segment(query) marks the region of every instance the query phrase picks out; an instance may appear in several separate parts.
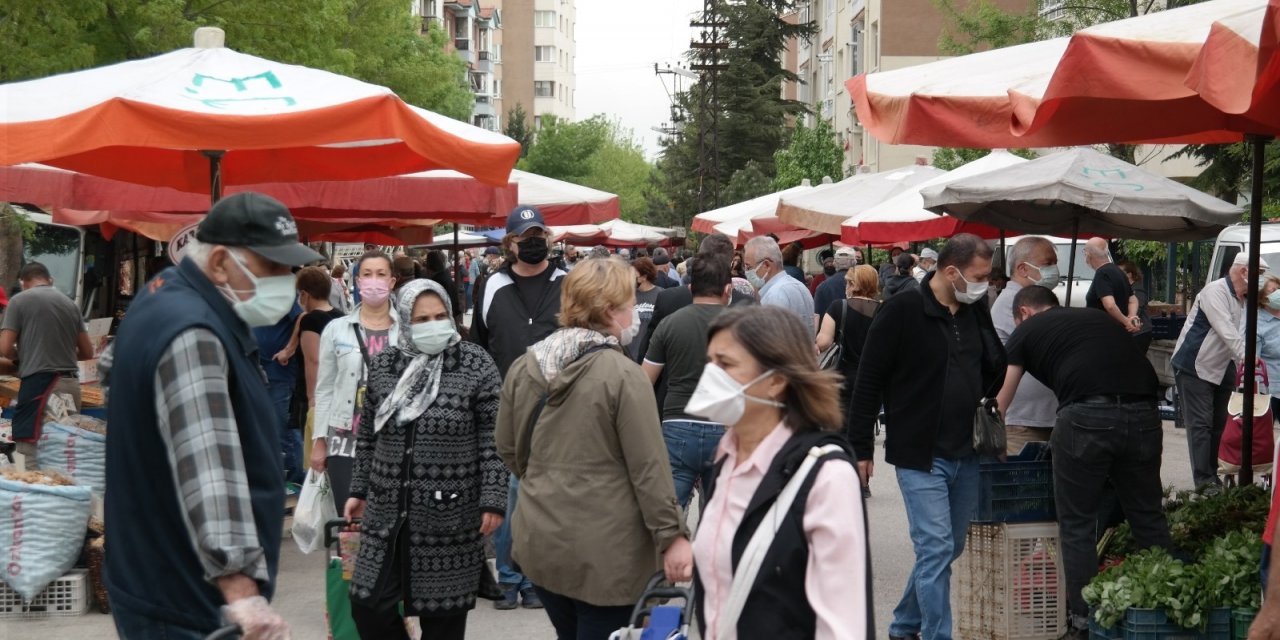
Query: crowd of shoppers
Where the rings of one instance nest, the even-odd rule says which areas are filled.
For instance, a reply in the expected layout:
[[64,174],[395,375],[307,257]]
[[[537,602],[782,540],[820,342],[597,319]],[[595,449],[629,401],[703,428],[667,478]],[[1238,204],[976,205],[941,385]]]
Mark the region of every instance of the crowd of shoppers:
[[[553,255],[546,221],[534,206],[512,210],[500,246],[448,260],[437,251],[421,260],[369,250],[347,272],[314,266],[322,257],[299,243],[290,212],[271,198],[246,192],[228,197],[210,210],[182,262],[156,276],[135,302],[101,368],[112,395],[108,519],[113,544],[106,579],[122,637],[201,637],[229,619],[250,638],[287,638],[287,625],[270,607],[278,567],[285,485],[305,466],[329,474],[335,509],[362,532],[349,595],[354,624],[363,638],[407,638],[403,616],[418,617],[425,638],[462,638],[487,576],[498,582],[496,609],[542,608],[561,639],[602,640],[624,625],[653,574],[695,585],[697,621],[703,638],[873,638],[870,533],[866,513],[879,430],[900,489],[916,559],[887,629],[891,640],[952,638],[951,571],[977,507],[979,456],[974,443],[974,414],[983,398],[994,398],[1008,426],[1008,456],[1034,441],[1050,441],[1071,638],[1082,637],[1087,620],[1080,589],[1097,573],[1096,526],[1113,491],[1140,546],[1170,546],[1161,503],[1162,437],[1155,372],[1145,356],[1152,329],[1140,272],[1130,263],[1113,264],[1105,241],[1087,242],[1085,256],[1098,273],[1084,309],[1063,309],[1052,291],[1060,279],[1056,250],[1045,238],[1023,237],[1008,253],[1008,284],[996,295],[992,244],[966,233],[914,255],[895,249],[888,269],[863,265],[852,247],[821,255],[822,273],[808,277],[801,246],[757,236],[739,252],[725,235],[707,235],[690,258],[658,246]],[[1210,284],[1194,302],[1172,358],[1197,486],[1218,484],[1216,447],[1243,347],[1242,314],[1259,313],[1260,355],[1267,366],[1280,366],[1280,277],[1263,277],[1259,310],[1244,308],[1247,256],[1237,255],[1226,277]],[[51,389],[84,352],[82,324],[42,327],[27,320],[33,309],[60,310],[45,292],[50,278],[33,263],[0,328],[0,356],[19,355],[19,368],[49,360]],[[484,537],[492,535],[498,572],[488,573]],[[816,354],[839,348],[839,356],[823,371]],[[702,515],[692,531],[686,517],[696,497]],[[307,406],[304,419],[289,418],[291,398]]]

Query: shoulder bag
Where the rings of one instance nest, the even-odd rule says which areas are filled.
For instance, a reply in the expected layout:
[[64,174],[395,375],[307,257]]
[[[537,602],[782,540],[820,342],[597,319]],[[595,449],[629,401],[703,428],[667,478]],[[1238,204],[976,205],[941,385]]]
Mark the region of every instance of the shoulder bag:
[[835,340],[831,346],[825,351],[821,355],[819,359],[819,368],[825,370],[834,370],[839,368],[843,361],[843,338],[846,318],[850,304],[846,301],[841,308],[837,333]]

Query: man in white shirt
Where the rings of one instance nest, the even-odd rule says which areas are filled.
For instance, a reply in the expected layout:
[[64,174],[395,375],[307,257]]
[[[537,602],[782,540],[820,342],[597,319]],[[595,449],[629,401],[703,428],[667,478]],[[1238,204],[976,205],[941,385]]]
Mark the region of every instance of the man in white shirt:
[[813,297],[805,284],[785,274],[781,250],[776,241],[766,235],[750,239],[745,247],[744,264],[746,277],[757,290],[762,304],[780,307],[789,310],[804,322],[806,327],[814,327]]

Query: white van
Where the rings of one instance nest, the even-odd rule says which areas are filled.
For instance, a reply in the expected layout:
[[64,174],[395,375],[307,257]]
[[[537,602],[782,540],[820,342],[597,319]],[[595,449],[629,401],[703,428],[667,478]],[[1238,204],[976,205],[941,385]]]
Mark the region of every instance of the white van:
[[[1205,284],[1225,276],[1236,255],[1248,248],[1250,232],[1249,223],[1240,223],[1227,227],[1219,233]],[[1263,260],[1267,262],[1272,272],[1280,271],[1280,222],[1264,222],[1261,227],[1260,253]]]
[[32,225],[32,229],[22,239],[22,263],[39,262],[47,266],[54,281],[54,286],[75,301],[82,310],[87,307],[82,299],[84,270],[85,232],[78,227],[54,223],[51,215],[13,205],[24,218]]
[[[1083,239],[1076,242],[1076,261],[1074,267],[1074,280],[1071,293],[1071,303],[1067,306],[1084,308],[1086,295],[1091,286],[1095,270],[1086,263],[1084,257],[1084,248],[1085,242]],[[1060,302],[1065,302],[1067,294],[1067,280],[1072,240],[1068,238],[1049,236],[1040,236],[1050,241],[1055,247],[1061,279],[1054,291]],[[1015,265],[1010,264],[1010,257],[1015,243],[1025,235],[1005,239],[1006,249],[1005,257],[1006,275],[1011,276]]]

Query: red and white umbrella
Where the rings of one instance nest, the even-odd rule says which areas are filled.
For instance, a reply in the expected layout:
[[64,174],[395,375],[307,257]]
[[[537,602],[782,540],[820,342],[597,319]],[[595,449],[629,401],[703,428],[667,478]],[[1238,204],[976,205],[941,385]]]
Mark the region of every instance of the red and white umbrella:
[[1280,0],[1216,0],[1083,29],[1073,36],[994,50],[891,71],[857,76],[846,82],[860,121],[880,142],[988,148],[1066,146],[1104,142],[1162,142],[1205,143],[1239,141],[1245,134],[1280,130],[1280,59],[1275,53],[1280,37]]
[[944,173],[941,169],[923,165],[913,165],[898,169],[867,174],[859,174],[834,184],[813,188],[810,192],[783,196],[778,202],[775,215],[784,223],[840,237],[842,230],[842,224],[848,219],[908,189]]
[[963,232],[974,233],[986,238],[999,237],[1000,230],[978,223],[971,223],[946,215],[939,215],[925,208],[921,191],[926,188],[950,183],[967,177],[979,175],[1024,163],[1026,160],[1003,150],[997,150],[983,157],[909,188],[873,207],[842,222],[842,241],[853,244],[877,244],[887,242],[917,241],[950,236]]
[[[511,174],[511,182],[519,187],[519,204],[536,206],[541,212],[548,225],[558,226],[602,223],[620,218],[619,199],[617,195],[588,187],[515,169]],[[502,213],[502,220],[497,224],[504,224],[507,210]]]
[[669,246],[683,243],[683,235],[680,229],[649,226],[618,220],[613,220],[600,224],[595,224],[564,226],[553,226],[551,230],[554,240],[577,246],[587,246],[600,245],[614,247],[638,247],[654,244]]
[[[385,220],[371,223],[354,220],[339,221],[297,218],[300,239],[311,242],[369,243],[383,245],[417,245],[430,243],[434,240],[433,227],[439,220]],[[118,230],[124,229],[156,241],[169,242],[178,234],[204,217],[204,213],[164,213],[129,211],[88,211],[54,207],[51,211],[54,222],[76,226],[97,225],[104,238],[110,240]]]
[[37,162],[132,183],[217,194],[220,185],[376,178],[432,169],[454,169],[493,185],[504,185],[520,151],[519,144],[504,136],[409,105],[388,89],[329,72],[267,60],[222,47],[222,30],[202,27],[197,33],[197,45],[150,58],[0,86],[0,166]]
[[[804,193],[816,189],[805,180],[804,184],[694,215],[691,227],[695,231],[702,233],[720,233],[726,235],[736,243],[742,244],[754,234],[754,220],[776,219],[776,208],[781,197]],[[796,231],[795,227],[778,222],[784,226],[764,233],[775,233],[780,230],[786,232]]]

